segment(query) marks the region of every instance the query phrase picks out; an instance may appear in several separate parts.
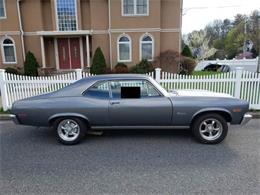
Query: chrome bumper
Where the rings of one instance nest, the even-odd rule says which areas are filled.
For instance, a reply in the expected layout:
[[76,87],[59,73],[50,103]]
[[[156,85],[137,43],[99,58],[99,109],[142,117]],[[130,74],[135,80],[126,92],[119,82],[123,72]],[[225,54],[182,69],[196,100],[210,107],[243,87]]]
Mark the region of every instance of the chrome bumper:
[[17,117],[16,116],[16,115],[11,114],[9,115],[12,120],[15,124],[20,124],[20,123]]
[[241,120],[241,125],[245,125],[247,123],[252,119],[252,115],[248,114],[245,114],[243,117],[242,122]]

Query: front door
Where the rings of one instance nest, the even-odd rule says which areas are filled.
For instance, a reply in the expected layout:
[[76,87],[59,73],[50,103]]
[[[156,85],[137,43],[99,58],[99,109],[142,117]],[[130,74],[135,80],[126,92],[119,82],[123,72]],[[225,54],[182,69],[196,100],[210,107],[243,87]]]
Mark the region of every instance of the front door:
[[58,47],[59,61],[59,65],[60,69],[72,69],[81,68],[81,54],[80,49],[79,38],[59,38],[58,41]]
[[69,39],[70,41],[70,49],[71,63],[71,67],[72,69],[76,69],[81,67],[81,58],[80,49],[79,38],[71,38]]
[[58,47],[59,61],[59,65],[60,69],[70,69],[70,58],[69,43],[68,39],[64,38],[59,38],[58,41]]
[[[109,119],[110,125],[115,126],[167,126],[171,125],[172,109],[171,101],[166,97],[159,93],[155,87],[147,80],[121,80],[119,81],[111,81],[111,86],[112,98],[110,99],[109,110]],[[137,93],[139,89],[139,94]]]

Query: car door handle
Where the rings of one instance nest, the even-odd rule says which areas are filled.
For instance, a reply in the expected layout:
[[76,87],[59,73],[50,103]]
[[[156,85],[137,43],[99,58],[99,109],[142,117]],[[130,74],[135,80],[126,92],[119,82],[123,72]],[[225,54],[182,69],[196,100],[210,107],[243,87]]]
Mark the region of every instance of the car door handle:
[[120,104],[120,102],[118,101],[113,101],[109,103],[112,105]]

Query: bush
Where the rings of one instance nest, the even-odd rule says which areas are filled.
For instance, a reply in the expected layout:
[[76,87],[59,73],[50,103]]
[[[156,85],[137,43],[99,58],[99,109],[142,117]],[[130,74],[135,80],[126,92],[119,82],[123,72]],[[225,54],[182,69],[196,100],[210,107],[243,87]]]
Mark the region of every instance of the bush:
[[126,65],[123,63],[117,63],[112,72],[115,73],[128,73],[128,69],[127,65]]
[[112,74],[113,73],[111,69],[112,68],[107,67],[105,71],[105,74]]
[[133,73],[143,74],[153,71],[153,68],[152,63],[151,63],[144,59],[145,60],[143,60],[138,64],[137,64],[133,67],[131,68],[130,72]]
[[183,55],[181,56],[185,56],[188,57],[193,58],[192,52],[191,51],[188,45],[185,45],[183,49],[181,54]]
[[183,56],[181,59],[181,68],[179,73],[182,74],[192,74],[193,71],[196,65],[196,61],[192,58],[187,57]]
[[98,47],[95,52],[93,59],[91,68],[90,69],[91,74],[105,74],[106,72],[106,63],[105,58],[102,51],[100,47]]
[[38,76],[38,69],[39,65],[34,55],[34,54],[29,51],[26,55],[26,58],[24,64],[24,74],[28,76]]
[[14,68],[9,67],[5,69],[5,72],[8,73],[15,74],[19,74],[18,70]]
[[158,67],[160,68],[164,71],[168,72],[177,73],[179,64],[180,64],[180,56],[178,52],[171,50],[167,50],[167,51],[160,53],[160,55],[156,57],[153,63],[153,67]]

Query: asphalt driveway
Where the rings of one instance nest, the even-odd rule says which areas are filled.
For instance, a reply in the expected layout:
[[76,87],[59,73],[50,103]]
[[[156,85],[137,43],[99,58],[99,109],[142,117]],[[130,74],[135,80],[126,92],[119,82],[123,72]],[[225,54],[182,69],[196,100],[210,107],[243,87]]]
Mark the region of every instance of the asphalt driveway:
[[190,131],[180,130],[171,131],[167,130],[139,131],[110,131],[101,136],[88,136],[80,145],[72,146],[64,146],[57,143],[52,130],[45,128],[40,128],[20,126],[16,126],[10,122],[0,121],[1,173],[0,194],[120,194],[260,194],[260,119],[252,121],[244,127],[236,126],[231,127],[227,139],[220,145],[203,145],[196,142],[192,139]]

